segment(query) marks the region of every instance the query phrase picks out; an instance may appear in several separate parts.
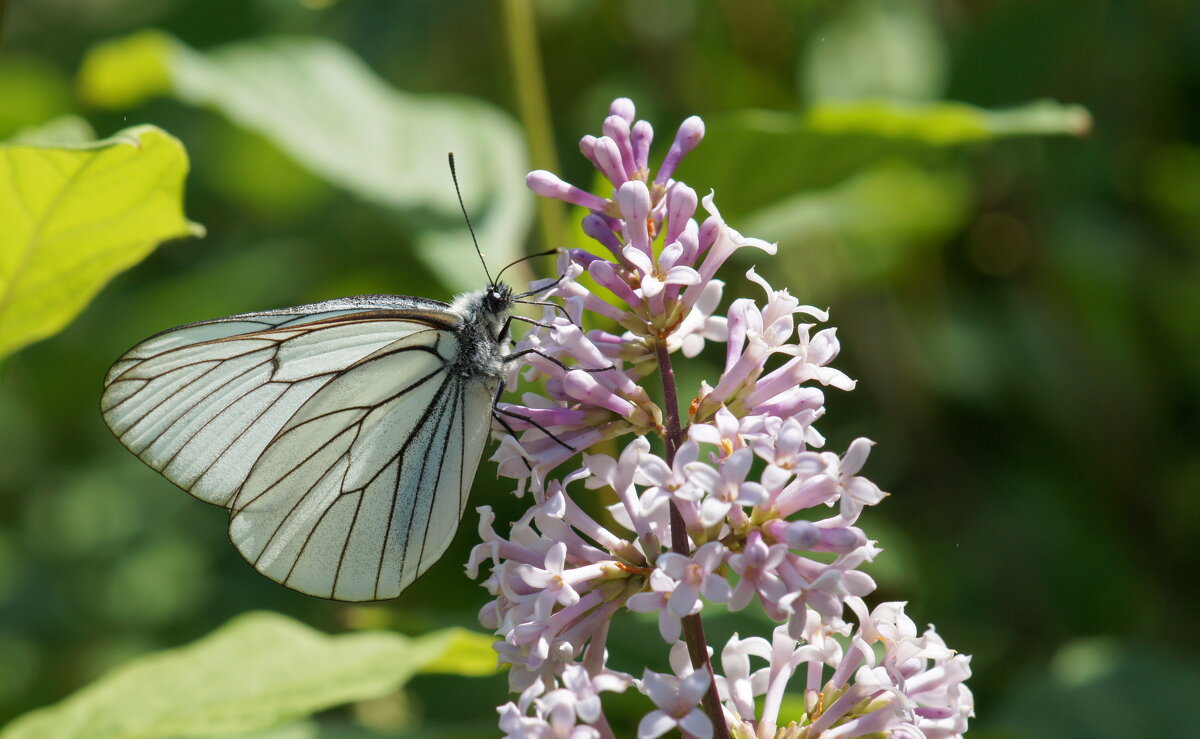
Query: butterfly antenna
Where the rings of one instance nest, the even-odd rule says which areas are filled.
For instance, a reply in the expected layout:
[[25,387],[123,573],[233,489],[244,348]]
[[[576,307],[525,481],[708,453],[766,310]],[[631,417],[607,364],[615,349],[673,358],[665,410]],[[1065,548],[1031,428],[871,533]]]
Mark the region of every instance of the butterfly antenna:
[[454,186],[458,200],[474,245],[479,256],[490,285],[496,284],[489,272],[483,255],[481,251],[474,233],[472,223],[464,203],[457,178],[453,152],[449,152],[448,155],[449,166]]
[[512,267],[525,261],[540,257],[554,255],[559,253],[561,249],[556,248],[545,251],[520,257],[502,268],[497,275],[497,279],[500,279],[505,271]]

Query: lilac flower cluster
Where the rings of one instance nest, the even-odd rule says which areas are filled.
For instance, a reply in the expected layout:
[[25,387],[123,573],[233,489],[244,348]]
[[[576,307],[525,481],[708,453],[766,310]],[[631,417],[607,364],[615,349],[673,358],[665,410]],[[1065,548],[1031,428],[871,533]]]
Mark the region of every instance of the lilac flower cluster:
[[[657,737],[677,728],[684,737],[950,737],[962,734],[972,713],[968,658],[950,651],[931,628],[920,635],[900,603],[864,604],[876,583],[858,568],[880,551],[856,524],[863,509],[886,495],[860,474],[872,442],[857,438],[842,455],[819,450],[825,442],[813,425],[824,413],[823,385],[850,391],[855,383],[830,365],[840,348],[833,328],[814,330],[827,314],[773,288],[752,269],[746,276],[766,293],[758,300],[738,298],[719,316],[724,284],[714,276],[739,248],[774,255],[775,245],[741,235],[724,222],[713,201],[673,178],[677,165],[705,134],[700,118],[684,120],[657,174],[649,171],[651,125],[635,118],[632,101],[617,99],[598,137],[584,136],[580,150],[613,185],[609,198],[586,192],[542,170],[527,176],[533,192],[584,207],[583,231],[598,244],[597,253],[564,249],[554,290],[564,310],[550,309],[516,349],[535,349],[511,376],[509,390],[534,387],[518,404],[500,404],[519,439],[505,433],[495,457],[502,474],[517,480],[517,495],[532,494],[532,507],[502,536],[489,507],[481,507],[480,537],[467,568],[473,578],[490,563],[485,585],[493,597],[479,616],[501,639],[496,646],[518,699],[500,708],[500,728],[510,737],[612,737],[600,695],[635,688],[656,706],[639,723],[638,738]],[[622,611],[655,614],[675,674],[626,674],[607,665],[606,641],[614,620]],[[740,610],[756,602],[779,625],[769,639],[734,635],[720,650],[718,667],[694,626],[705,608]],[[702,383],[680,419],[670,356],[695,357],[708,341],[725,344],[724,370],[713,384]],[[606,501],[605,524],[576,501]],[[618,456],[586,451],[620,436]],[[565,475],[554,472],[578,454],[583,462]],[[662,438],[666,453],[654,452],[648,437]],[[657,385],[663,388],[662,405],[646,389]]]

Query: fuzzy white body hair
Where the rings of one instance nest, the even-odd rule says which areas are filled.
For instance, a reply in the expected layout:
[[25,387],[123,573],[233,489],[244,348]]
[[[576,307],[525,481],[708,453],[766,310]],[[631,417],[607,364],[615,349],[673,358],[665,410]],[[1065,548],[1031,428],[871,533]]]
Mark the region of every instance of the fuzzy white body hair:
[[503,359],[507,337],[501,337],[513,301],[510,288],[503,285],[491,285],[485,288],[457,295],[450,305],[450,311],[456,314],[461,322],[457,332],[460,348],[456,369],[460,374],[474,378],[503,380],[507,374],[507,364]]

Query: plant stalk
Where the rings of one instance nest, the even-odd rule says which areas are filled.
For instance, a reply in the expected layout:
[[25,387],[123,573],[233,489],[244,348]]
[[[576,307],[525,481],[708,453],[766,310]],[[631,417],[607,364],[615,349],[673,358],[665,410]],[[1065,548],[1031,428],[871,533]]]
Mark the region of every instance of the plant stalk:
[[[511,72],[519,115],[529,150],[532,168],[560,172],[555,151],[553,129],[547,97],[534,13],[531,0],[502,0],[502,14]],[[565,215],[562,204],[555,199],[538,197],[537,202],[540,237],[545,249],[554,249],[562,243]]]
[[[715,739],[731,739],[721,706],[703,627],[699,614],[693,614],[682,618],[682,629],[693,668],[697,670],[704,670],[709,676],[709,686],[702,700],[703,706],[713,725]],[[663,387],[666,460],[668,466],[673,465],[675,455],[684,440],[684,436],[680,421],[677,389],[665,337],[656,341],[656,352],[659,371]],[[675,503],[672,499],[669,504],[671,545],[672,551],[687,557],[691,554],[685,523]]]

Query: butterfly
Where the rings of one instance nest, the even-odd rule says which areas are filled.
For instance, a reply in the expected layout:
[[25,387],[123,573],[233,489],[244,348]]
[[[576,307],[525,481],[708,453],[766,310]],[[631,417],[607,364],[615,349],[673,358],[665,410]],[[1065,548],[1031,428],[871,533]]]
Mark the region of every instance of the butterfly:
[[559,306],[526,299],[540,290],[519,295],[490,276],[488,286],[447,303],[417,297],[373,295],[336,299],[285,309],[243,314],[179,326],[140,342],[117,360],[105,377],[101,406],[103,418],[119,441],[154,470],[199,499],[230,510],[229,538],[244,558],[269,579],[308,595],[347,601],[393,599],[444,554],[461,520],[509,366],[524,352],[505,353],[511,319],[509,312],[517,302]]

